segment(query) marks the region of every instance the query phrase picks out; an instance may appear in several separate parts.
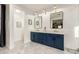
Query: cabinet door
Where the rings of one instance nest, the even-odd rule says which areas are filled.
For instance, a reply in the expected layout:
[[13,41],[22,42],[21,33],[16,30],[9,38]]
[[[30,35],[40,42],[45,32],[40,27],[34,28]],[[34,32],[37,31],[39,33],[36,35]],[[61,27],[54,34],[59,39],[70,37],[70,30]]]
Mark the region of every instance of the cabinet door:
[[35,33],[33,32],[31,32],[31,41],[36,41],[35,37]]
[[43,43],[43,44],[47,45],[47,36],[48,38],[47,33],[43,33],[42,37],[43,36],[42,38],[44,39],[42,39]]
[[44,33],[40,33],[32,32],[31,35],[31,40],[38,43],[44,44],[44,40],[45,42],[44,38],[45,40],[45,34]]
[[35,38],[36,42],[41,43],[42,45],[43,41],[43,33],[35,33]]
[[47,34],[46,45],[53,47],[54,47],[54,42],[55,38],[54,35],[50,34]]
[[64,50],[64,36],[62,35],[58,35],[54,38],[56,38],[55,41],[55,47],[59,49]]

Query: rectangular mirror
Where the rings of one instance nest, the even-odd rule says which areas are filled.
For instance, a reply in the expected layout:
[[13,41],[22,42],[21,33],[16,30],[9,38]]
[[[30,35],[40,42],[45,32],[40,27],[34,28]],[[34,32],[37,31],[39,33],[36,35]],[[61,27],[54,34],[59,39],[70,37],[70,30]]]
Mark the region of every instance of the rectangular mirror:
[[50,15],[50,25],[51,29],[62,29],[63,27],[63,12],[61,10],[60,12],[52,13]]
[[35,17],[34,22],[34,28],[37,29],[41,29],[42,27],[42,16],[37,16],[39,17]]

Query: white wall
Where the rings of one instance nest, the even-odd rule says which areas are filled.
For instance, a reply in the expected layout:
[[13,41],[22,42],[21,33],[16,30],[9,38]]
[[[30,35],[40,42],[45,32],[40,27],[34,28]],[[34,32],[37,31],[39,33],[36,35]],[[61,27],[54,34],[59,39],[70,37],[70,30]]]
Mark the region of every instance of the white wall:
[[75,33],[74,29],[77,25],[78,27],[79,25],[78,21],[79,23],[78,16],[79,16],[78,13],[78,7],[76,5],[74,8],[74,6],[70,8],[64,10],[64,34],[65,38],[64,36],[65,42],[64,40],[65,44],[65,48],[76,49],[78,49],[79,48],[78,43],[79,43],[79,39],[77,39],[76,40],[75,35],[74,31]]
[[10,8],[9,10],[10,6],[8,5],[6,5],[6,46],[9,50],[10,46],[10,23],[9,25],[10,21],[9,17],[10,13],[9,14]]
[[[28,14],[25,15],[26,12],[19,6],[14,5],[10,4],[11,5],[7,5],[6,10],[6,44],[9,49],[13,49],[16,45],[15,46],[15,42],[22,40],[23,40],[25,44],[26,43],[30,42],[30,35],[29,37],[31,28],[30,26],[30,29],[28,25],[26,24],[29,24],[25,22],[28,22],[27,19],[28,18],[32,17],[31,18],[32,20],[33,16],[31,17],[32,16],[28,17],[26,15]],[[22,27],[21,28],[17,28],[16,26],[16,22],[18,21],[22,22]],[[17,11],[16,13],[16,9],[20,11],[19,14]]]
[[[14,25],[14,40],[15,42],[21,40],[23,40],[23,36],[24,24],[25,15],[23,10],[22,10],[18,7],[15,5],[14,6],[14,23],[13,21]],[[17,27],[17,22],[21,22],[21,27]]]
[[[11,5],[7,5],[6,8],[6,44],[9,49],[11,49],[15,47],[15,42],[23,39],[23,35],[24,25],[24,16],[25,18],[24,11],[21,9],[19,9],[21,8],[15,5],[9,4]],[[16,25],[16,21],[18,21],[22,22],[22,27],[21,28],[17,28]],[[16,8],[17,9],[21,11],[20,13],[16,12]]]
[[[26,15],[24,22],[25,22],[24,25],[25,25],[24,28],[24,43],[27,43],[31,41],[30,38],[30,32],[33,30],[34,26],[34,16],[32,15]],[[32,25],[28,25],[28,19],[31,19],[32,21]]]
[[12,13],[13,9],[12,7],[14,6],[10,5],[7,4],[6,7],[6,46],[8,49],[12,49],[14,46],[14,42],[13,29],[13,11]]

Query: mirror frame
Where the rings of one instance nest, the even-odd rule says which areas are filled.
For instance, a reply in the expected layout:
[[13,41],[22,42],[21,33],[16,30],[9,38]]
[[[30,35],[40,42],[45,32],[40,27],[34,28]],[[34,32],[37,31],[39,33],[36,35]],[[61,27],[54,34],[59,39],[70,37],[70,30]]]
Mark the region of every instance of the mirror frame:
[[[42,28],[42,16],[38,16],[34,18],[34,28],[37,29],[41,29]],[[36,27],[36,18],[41,18],[39,20],[41,21],[39,21],[41,24],[38,25],[41,27],[37,28]]]
[[[63,11],[58,11],[60,12],[51,13],[50,16],[50,27],[51,29],[55,29],[57,28],[52,28],[52,22],[53,24],[52,20],[54,19],[51,19],[51,15],[57,13],[61,12],[62,14],[62,21],[63,23],[63,18],[64,14]],[[64,28],[59,28],[62,29]],[[55,20],[57,20],[56,18]],[[60,20],[59,18],[58,20]],[[59,29],[58,27],[57,29]],[[63,24],[62,23],[62,25],[63,25]]]

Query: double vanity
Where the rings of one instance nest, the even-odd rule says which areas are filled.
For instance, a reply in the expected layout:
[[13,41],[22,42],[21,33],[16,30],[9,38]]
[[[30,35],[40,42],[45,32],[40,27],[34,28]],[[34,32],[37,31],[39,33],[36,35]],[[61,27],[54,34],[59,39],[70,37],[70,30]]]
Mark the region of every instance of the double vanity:
[[31,41],[45,45],[56,48],[62,50],[64,50],[64,35],[62,34],[50,33],[45,32],[41,32],[37,31],[39,32],[32,32],[30,33],[31,39]]
[[[64,50],[64,34],[63,34],[63,11],[57,12],[56,13],[52,13],[50,14],[50,27],[52,29],[52,31],[49,30],[47,28],[49,27],[46,26],[44,27],[44,31],[40,31],[40,30],[38,30],[38,29],[42,29],[41,25],[42,26],[42,23],[41,23],[43,19],[42,19],[42,17],[39,17],[39,18],[35,18],[35,20],[37,20],[38,22],[35,22],[35,29],[37,29],[38,31],[33,32],[35,31],[31,32],[31,35],[30,36],[31,36],[31,41],[46,45],[51,47],[57,48],[57,49]],[[38,20],[38,19],[40,19]],[[40,20],[41,20],[41,21]],[[40,22],[39,21],[40,21]],[[49,23],[48,24],[49,24]],[[36,27],[37,26],[37,27]],[[52,32],[53,31],[53,32]]]

